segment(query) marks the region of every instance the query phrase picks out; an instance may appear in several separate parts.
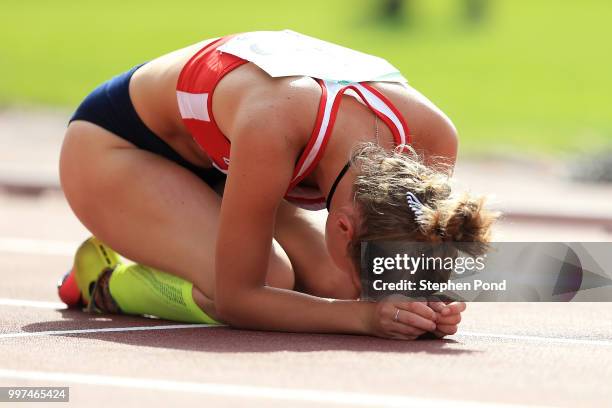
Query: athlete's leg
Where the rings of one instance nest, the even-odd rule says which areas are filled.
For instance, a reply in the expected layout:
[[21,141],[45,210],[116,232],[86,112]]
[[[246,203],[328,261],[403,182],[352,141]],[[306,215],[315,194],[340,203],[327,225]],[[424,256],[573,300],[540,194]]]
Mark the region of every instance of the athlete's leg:
[[[152,267],[194,283],[194,300],[209,313],[214,296],[214,257],[221,199],[211,188],[186,169],[164,158],[137,148],[129,142],[98,126],[84,121],[75,121],[70,124],[63,144],[60,162],[60,179],[67,199],[75,214],[88,229],[103,242],[125,257],[138,263]],[[293,273],[289,259],[278,243],[274,243],[269,264],[267,283],[273,287],[293,288]]]

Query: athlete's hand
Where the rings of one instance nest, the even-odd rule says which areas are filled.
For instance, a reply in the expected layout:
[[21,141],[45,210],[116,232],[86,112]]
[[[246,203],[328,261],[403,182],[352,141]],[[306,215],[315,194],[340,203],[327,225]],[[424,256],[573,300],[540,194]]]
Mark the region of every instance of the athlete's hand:
[[376,303],[370,321],[370,333],[379,337],[408,340],[413,340],[427,332],[434,332],[436,329],[436,313],[427,304],[427,302],[420,302],[408,301],[406,297],[400,296],[392,296]]
[[461,321],[461,314],[466,308],[466,304],[463,302],[457,302],[447,303],[439,301],[432,301],[427,302],[429,307],[435,311],[437,317],[435,330],[431,331],[436,337],[441,338],[447,335],[451,335],[457,333],[458,325]]

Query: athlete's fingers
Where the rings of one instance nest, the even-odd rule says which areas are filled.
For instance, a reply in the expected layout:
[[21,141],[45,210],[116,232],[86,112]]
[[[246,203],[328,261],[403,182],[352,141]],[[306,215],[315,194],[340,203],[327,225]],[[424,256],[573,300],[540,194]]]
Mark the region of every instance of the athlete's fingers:
[[445,334],[446,335],[452,335],[458,332],[458,325],[438,325],[436,329],[436,330]]
[[442,338],[446,336],[447,334],[437,329],[432,332],[431,332],[434,336],[438,338]]
[[393,323],[390,327],[390,331],[404,336],[414,336],[415,338],[425,333],[428,330],[423,330],[418,328],[414,326],[408,326],[399,322],[397,323]]
[[437,325],[456,325],[460,323],[462,318],[460,313],[456,313],[458,314],[453,314],[445,316],[440,316],[436,322]]
[[446,304],[446,309],[445,309],[440,313],[444,316],[447,316],[453,314],[461,313],[461,312],[465,311],[466,307],[466,303],[464,302],[454,302],[447,305]]
[[424,302],[396,302],[395,306],[399,309],[416,314],[422,317],[431,321],[435,321],[436,317],[436,313]]
[[429,301],[428,304],[429,307],[436,312],[441,313],[443,309],[447,306],[446,305],[444,302],[438,301]]
[[396,312],[397,319],[394,318],[394,322],[399,323],[405,327],[409,327],[416,328],[420,329],[424,331],[431,331],[436,329],[436,323],[413,312],[408,311],[400,309],[396,309],[400,312]]

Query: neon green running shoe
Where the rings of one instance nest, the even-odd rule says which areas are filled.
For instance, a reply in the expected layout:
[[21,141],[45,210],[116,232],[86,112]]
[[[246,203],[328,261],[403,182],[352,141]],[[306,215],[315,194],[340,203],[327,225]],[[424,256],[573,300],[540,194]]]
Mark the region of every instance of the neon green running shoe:
[[119,255],[95,237],[91,237],[80,245],[75,254],[73,271],[76,284],[80,292],[82,301],[85,305],[89,305],[97,282],[100,276],[105,272],[112,271],[117,265],[121,263]]

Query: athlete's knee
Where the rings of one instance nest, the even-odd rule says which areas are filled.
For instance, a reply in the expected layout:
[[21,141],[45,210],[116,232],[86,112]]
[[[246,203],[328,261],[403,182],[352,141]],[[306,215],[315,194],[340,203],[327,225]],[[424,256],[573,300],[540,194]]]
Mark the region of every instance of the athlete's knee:
[[318,278],[316,279],[309,279],[307,292],[313,295],[326,298],[343,299],[356,299],[359,295],[358,291],[348,274],[340,271],[334,263],[329,258],[318,263],[313,264],[309,267],[317,270],[305,271],[305,274],[309,274]]

